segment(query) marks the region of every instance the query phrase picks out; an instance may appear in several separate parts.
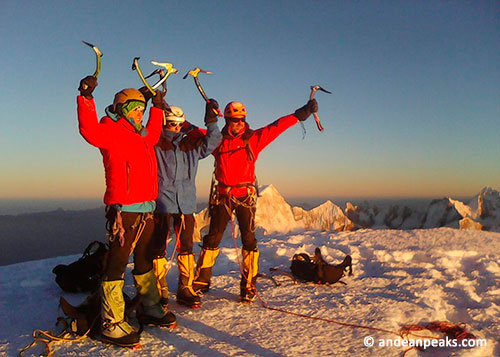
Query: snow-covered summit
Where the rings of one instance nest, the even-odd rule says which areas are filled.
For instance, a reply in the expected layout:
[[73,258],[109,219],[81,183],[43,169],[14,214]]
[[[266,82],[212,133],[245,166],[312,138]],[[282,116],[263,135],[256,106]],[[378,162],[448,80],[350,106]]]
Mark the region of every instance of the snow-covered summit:
[[265,234],[274,233],[274,232],[287,233],[304,228],[302,222],[295,219],[291,205],[284,198],[275,187],[275,186],[271,184],[267,186],[261,186],[259,189],[259,196],[257,202],[257,206],[255,218],[257,226],[263,229]]
[[354,228],[354,224],[345,214],[342,209],[331,201],[327,200],[326,202],[308,211],[298,207],[293,208],[294,215],[296,220],[303,222],[306,229],[311,229],[323,231],[338,231],[351,230]]
[[[474,348],[430,348],[424,352],[413,350],[406,352],[407,357],[443,356],[478,357],[499,355],[500,285],[500,233],[439,228],[411,230],[360,229],[354,232],[310,232],[265,235],[259,238],[260,272],[273,275],[279,286],[268,279],[257,279],[258,300],[250,305],[238,304],[240,273],[235,247],[231,240],[223,241],[209,292],[202,297],[202,309],[189,309],[174,302],[179,270],[174,265],[167,276],[171,294],[169,307],[176,316],[179,324],[174,330],[146,326],[141,336],[142,347],[138,351],[111,346],[89,338],[74,343],[64,342],[52,344],[54,356],[271,356],[401,356],[408,347],[381,347],[377,345],[366,347],[363,342],[369,335],[376,341],[395,338],[389,331],[398,332],[402,326],[439,321],[462,324],[484,344]],[[63,324],[55,325],[58,317],[64,315],[58,307],[61,294],[73,305],[81,303],[88,295],[63,293],[56,283],[51,270],[57,264],[68,264],[78,259],[79,255],[0,266],[0,356],[18,356],[21,349],[33,341],[32,333],[35,329],[61,331]],[[289,270],[291,257],[300,251],[313,255],[315,248],[319,246],[326,261],[339,263],[347,253],[352,256],[353,275],[341,278],[345,284],[321,285],[295,283],[287,276],[269,272],[271,267]],[[130,263],[125,274],[125,292],[131,297],[135,295]],[[38,344],[27,351],[23,356],[41,356],[44,344]],[[359,325],[365,328],[348,327],[331,321]],[[129,323],[138,326],[133,316]]]

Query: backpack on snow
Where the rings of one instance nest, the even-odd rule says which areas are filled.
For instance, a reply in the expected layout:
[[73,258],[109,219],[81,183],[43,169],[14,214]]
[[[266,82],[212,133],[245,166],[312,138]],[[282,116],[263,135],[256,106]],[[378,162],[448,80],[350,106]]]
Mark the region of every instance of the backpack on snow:
[[352,275],[352,259],[350,255],[346,256],[341,264],[333,265],[328,264],[322,257],[320,249],[316,247],[315,252],[315,256],[311,258],[308,254],[305,253],[295,254],[292,259],[291,266],[291,272],[295,278],[308,282],[313,282],[317,284],[323,284],[327,283],[332,284],[338,281],[343,277],[346,270],[350,271],[348,276]]
[[56,281],[63,291],[72,293],[87,292],[94,292],[99,288],[104,274],[104,268],[106,263],[108,248],[104,243],[98,241],[94,241],[86,248],[81,258],[74,262],[68,265],[57,265],[52,271],[56,276]]

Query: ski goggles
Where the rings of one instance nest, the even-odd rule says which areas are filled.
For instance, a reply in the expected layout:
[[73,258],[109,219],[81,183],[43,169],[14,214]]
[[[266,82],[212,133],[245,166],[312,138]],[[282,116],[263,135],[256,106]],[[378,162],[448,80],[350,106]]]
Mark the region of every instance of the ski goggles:
[[230,122],[235,123],[244,122],[246,121],[246,117],[242,117],[244,118],[227,118]]
[[134,110],[143,113],[145,109],[145,103],[141,101],[132,100],[125,103],[123,105],[121,109],[124,116],[127,116],[127,114]]
[[167,121],[166,124],[168,127],[176,127],[180,126],[179,127],[183,125],[183,122],[169,121]]

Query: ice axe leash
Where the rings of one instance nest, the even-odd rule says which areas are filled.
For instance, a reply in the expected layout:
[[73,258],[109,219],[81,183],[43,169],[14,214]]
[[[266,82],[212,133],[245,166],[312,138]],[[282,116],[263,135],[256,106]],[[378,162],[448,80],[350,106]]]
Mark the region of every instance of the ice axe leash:
[[[95,53],[96,59],[96,69],[93,75],[92,76],[97,79],[101,69],[101,58],[103,55],[101,51],[96,46],[92,44],[82,40],[83,43],[88,46],[92,48],[92,49]],[[85,84],[83,84],[83,88],[84,90],[87,89],[88,86]]]
[[[312,100],[314,97],[316,91],[319,90],[320,90],[326,93],[331,94],[331,92],[325,89],[318,85],[315,85],[310,87],[311,88],[311,92],[309,98],[309,100]],[[318,112],[313,112],[313,114],[317,127],[320,132],[324,130],[323,126],[321,124],[320,119],[317,113]]]
[[[203,70],[200,68],[196,67],[188,72],[182,79],[186,79],[190,74],[193,78],[195,83],[198,90],[205,101],[208,104],[209,100],[202,87],[199,81],[198,77],[199,73],[212,74],[212,72]],[[217,116],[222,117],[222,114],[219,109],[213,109],[214,112]]]

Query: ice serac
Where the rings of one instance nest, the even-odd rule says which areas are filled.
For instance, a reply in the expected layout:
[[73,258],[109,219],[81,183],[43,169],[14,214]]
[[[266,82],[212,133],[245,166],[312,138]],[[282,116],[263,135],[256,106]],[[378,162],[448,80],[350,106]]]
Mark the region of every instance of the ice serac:
[[[463,213],[462,216],[481,225],[483,230],[493,230],[500,231],[500,192],[490,187],[484,187],[478,194],[465,205],[466,209]],[[477,228],[480,225],[476,225]]]
[[438,227],[447,226],[454,228],[458,228],[459,226],[458,222],[462,217],[458,211],[452,199],[448,198],[444,198],[438,199],[432,201],[429,206],[421,228],[434,228]]
[[348,201],[346,204],[346,216],[354,223],[356,228],[380,228],[403,229],[411,229],[420,228],[424,214],[405,206],[396,205],[380,208],[374,205],[370,205],[366,204],[362,205],[354,205]]
[[450,198],[446,198],[432,201],[428,208],[425,218],[421,228],[431,228],[445,226],[456,228],[471,230],[489,230],[496,231],[500,230],[500,192],[489,187],[485,187],[472,199],[466,203]]
[[346,202],[346,208],[345,213],[349,219],[355,223],[358,227],[363,228],[369,228],[373,226],[375,222],[374,217],[376,214],[376,207],[364,207],[355,205],[350,202]]
[[324,203],[308,211],[296,207],[294,208],[295,218],[302,221],[306,229],[311,229],[323,231],[350,231],[354,229],[354,224],[344,213],[341,208],[329,200]]
[[476,230],[478,231],[483,230],[483,227],[481,223],[475,221],[468,217],[465,217],[459,221],[460,229],[465,230]]

